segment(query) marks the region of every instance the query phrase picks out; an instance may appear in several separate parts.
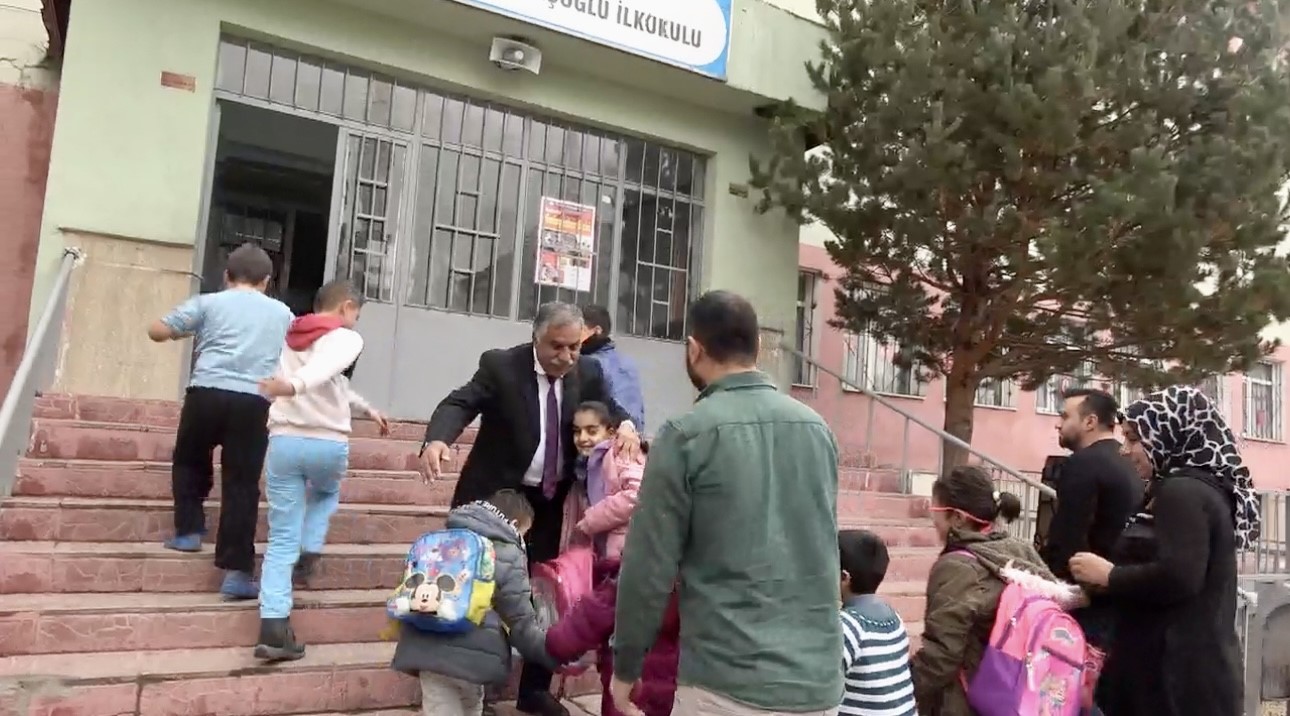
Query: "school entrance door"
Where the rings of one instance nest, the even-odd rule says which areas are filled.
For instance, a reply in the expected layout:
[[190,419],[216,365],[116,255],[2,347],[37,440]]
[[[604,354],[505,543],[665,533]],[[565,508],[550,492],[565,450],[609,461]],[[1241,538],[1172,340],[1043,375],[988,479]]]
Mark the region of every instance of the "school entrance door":
[[471,377],[482,351],[528,341],[531,320],[540,304],[551,300],[608,305],[615,316],[615,341],[641,364],[651,424],[686,410],[694,398],[684,368],[685,309],[698,281],[693,271],[702,243],[705,158],[696,154],[591,128],[538,118],[504,107],[452,96],[353,67],[227,37],[220,48],[216,98],[326,122],[337,130],[325,276],[349,276],[367,299],[359,327],[367,343],[354,377],[356,389],[395,417],[425,420],[447,392]]

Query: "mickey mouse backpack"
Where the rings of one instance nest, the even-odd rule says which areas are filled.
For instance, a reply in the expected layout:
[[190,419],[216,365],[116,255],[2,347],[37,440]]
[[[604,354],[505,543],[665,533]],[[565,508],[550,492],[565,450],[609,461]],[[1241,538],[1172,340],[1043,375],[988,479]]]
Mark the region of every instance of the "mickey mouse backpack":
[[421,631],[459,634],[482,624],[487,613],[491,609],[495,587],[495,554],[492,542],[470,530],[446,529],[426,533],[416,540],[409,551],[402,583],[387,601],[387,613],[391,618],[405,623]]

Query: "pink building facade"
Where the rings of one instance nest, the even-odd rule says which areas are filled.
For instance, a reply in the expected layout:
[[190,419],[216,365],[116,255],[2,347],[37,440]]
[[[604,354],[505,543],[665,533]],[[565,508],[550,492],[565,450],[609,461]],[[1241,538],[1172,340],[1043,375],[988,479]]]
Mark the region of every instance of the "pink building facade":
[[[804,243],[800,245],[797,345],[803,352],[856,383],[868,387],[937,429],[944,422],[944,382],[919,383],[910,373],[891,364],[891,349],[862,334],[848,334],[827,325],[834,314],[834,277],[839,273],[823,247]],[[972,445],[977,450],[1006,465],[1024,472],[1040,472],[1046,457],[1065,453],[1057,445],[1056,427],[1061,393],[1067,386],[1084,385],[1108,389],[1123,402],[1136,398],[1136,392],[1087,375],[1057,376],[1037,392],[1023,391],[1009,381],[982,387],[977,396]],[[934,434],[867,398],[864,394],[844,388],[841,381],[821,371],[799,366],[795,371],[793,394],[816,409],[833,427],[844,452],[869,456],[879,465],[903,466],[915,472],[934,473],[939,468],[940,439]],[[1243,455],[1260,489],[1290,489],[1290,448],[1287,444],[1286,423],[1287,387],[1284,375],[1290,361],[1290,347],[1283,347],[1247,374],[1234,374],[1207,381],[1202,387],[1219,404],[1242,443]]]

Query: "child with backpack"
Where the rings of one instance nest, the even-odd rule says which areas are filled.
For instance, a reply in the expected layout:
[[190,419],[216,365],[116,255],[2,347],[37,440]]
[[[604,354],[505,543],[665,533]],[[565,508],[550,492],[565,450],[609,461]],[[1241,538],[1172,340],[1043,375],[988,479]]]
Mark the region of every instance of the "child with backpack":
[[[601,702],[601,716],[621,716],[609,691],[614,663],[610,643],[615,624],[617,593],[617,577],[629,521],[635,508],[644,467],[642,458],[630,459],[615,453],[609,408],[601,403],[592,401],[580,404],[574,414],[574,442],[579,452],[589,506],[576,524],[576,531],[592,539],[596,558],[589,578],[590,593],[580,594],[569,583],[581,578],[582,570],[572,569],[573,550],[586,548],[575,546],[553,562],[540,565],[534,575],[542,593],[557,592],[556,606],[562,613],[546,635],[546,649],[557,661],[572,662],[595,649],[603,691]],[[648,716],[668,716],[672,709],[678,669],[680,620],[675,591],[666,610],[656,643],[646,657],[641,680],[631,699]],[[560,567],[570,567],[568,575],[560,573]]]
[[1015,495],[998,492],[985,470],[975,466],[960,466],[934,483],[932,493],[933,522],[945,546],[929,575],[922,645],[912,660],[912,674],[919,713],[923,716],[995,716],[1023,714],[1038,716],[1078,716],[1084,712],[1087,648],[1082,631],[1065,609],[1076,605],[1082,596],[1078,588],[1056,581],[1032,545],[997,529],[998,519],[1011,522],[1021,515],[1021,503]]
[[841,570],[841,584],[843,648],[842,662],[845,690],[839,710],[840,716],[917,716],[910,673],[908,635],[900,615],[877,592],[885,578],[890,560],[886,545],[879,536],[867,530],[842,530],[838,536]]
[[497,492],[487,500],[466,504],[449,512],[444,530],[427,533],[413,545],[402,585],[386,606],[399,638],[391,668],[420,678],[423,713],[429,716],[478,716],[482,712],[485,685],[504,684],[511,673],[512,644],[524,660],[555,670],[559,665],[544,649],[545,633],[532,604],[524,537],[533,523],[534,509],[521,493],[508,489]]
[[[592,593],[579,600],[546,634],[546,649],[556,661],[573,662],[592,650],[596,650],[597,666],[602,685],[601,716],[622,716],[609,690],[613,674],[612,635],[614,631],[620,558],[616,556],[599,560],[595,565],[593,576],[596,585]],[[680,650],[679,645],[680,618],[676,593],[674,589],[655,642],[645,658],[640,680],[630,699],[647,716],[667,716],[671,715],[677,683]]]
[[587,505],[575,523],[576,531],[592,539],[597,557],[620,558],[629,522],[637,503],[640,483],[644,472],[644,457],[628,458],[614,448],[612,421],[609,409],[604,403],[588,401],[578,405],[573,418],[574,442],[581,460],[586,462],[579,471],[584,474]]

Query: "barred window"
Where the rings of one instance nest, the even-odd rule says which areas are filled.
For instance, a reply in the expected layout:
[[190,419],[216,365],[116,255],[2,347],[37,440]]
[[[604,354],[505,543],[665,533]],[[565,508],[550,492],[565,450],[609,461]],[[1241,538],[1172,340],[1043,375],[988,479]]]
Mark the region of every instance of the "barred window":
[[1244,433],[1246,437],[1258,440],[1275,441],[1283,441],[1282,364],[1268,361],[1261,361],[1253,366],[1245,376]]
[[1014,407],[1014,382],[1009,379],[984,379],[977,389],[974,402],[976,406],[1009,408]]
[[[896,365],[895,360],[899,353],[897,347],[882,343],[867,333],[845,333],[846,356],[844,376],[851,382],[879,393],[920,398],[925,395],[926,387],[913,368]],[[844,385],[844,389],[850,390],[854,389]]]
[[[798,272],[798,289],[796,305],[796,329],[794,341],[794,347],[803,354],[809,357],[815,357],[815,326],[818,288],[822,277],[818,272],[803,270]],[[813,364],[794,356],[793,385],[812,387],[816,386],[816,370]]]
[[1073,373],[1052,375],[1038,390],[1036,396],[1036,412],[1055,415],[1060,414],[1063,400],[1062,396],[1064,392],[1072,388],[1087,387],[1093,383],[1094,377],[1094,366],[1089,362],[1084,362]]

